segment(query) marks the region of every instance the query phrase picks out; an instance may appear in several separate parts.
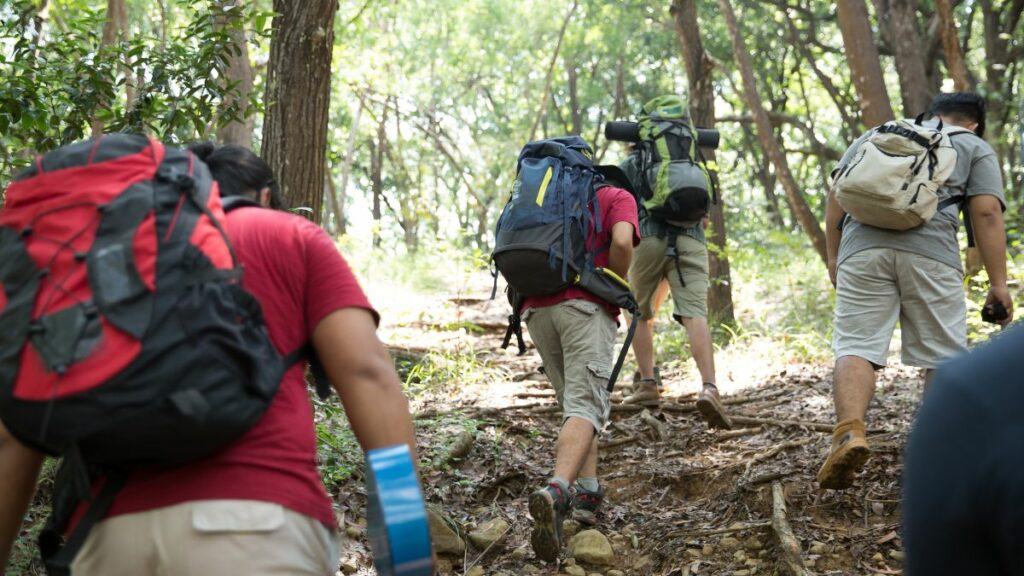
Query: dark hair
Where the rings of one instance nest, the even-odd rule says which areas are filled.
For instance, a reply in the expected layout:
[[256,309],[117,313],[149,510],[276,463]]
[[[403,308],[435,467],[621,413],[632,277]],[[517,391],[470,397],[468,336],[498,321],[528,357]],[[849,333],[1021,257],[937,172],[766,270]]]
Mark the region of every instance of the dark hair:
[[987,106],[984,98],[973,92],[955,92],[953,93],[940,93],[933,98],[928,111],[931,117],[940,115],[949,116],[963,120],[977,122],[976,135],[984,138],[986,110]]
[[237,196],[251,197],[264,188],[270,188],[270,204],[273,209],[285,209],[284,202],[269,165],[261,158],[245,147],[236,145],[216,146],[212,141],[192,144],[188,149],[208,166],[214,179],[218,182],[220,191],[222,197]]

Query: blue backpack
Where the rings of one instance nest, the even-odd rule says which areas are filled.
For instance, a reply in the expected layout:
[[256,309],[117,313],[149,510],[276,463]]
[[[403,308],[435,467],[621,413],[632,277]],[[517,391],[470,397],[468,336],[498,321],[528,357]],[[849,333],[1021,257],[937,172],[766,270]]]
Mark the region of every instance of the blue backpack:
[[601,214],[596,192],[602,187],[611,185],[608,178],[614,176],[617,185],[628,186],[628,179],[615,166],[594,166],[591,147],[579,135],[529,142],[521,151],[517,164],[517,176],[511,195],[498,220],[495,247],[492,255],[496,291],[498,272],[508,281],[509,300],[513,308],[502,347],[507,348],[513,334],[517,337],[520,354],[525,353],[520,316],[525,298],[555,294],[573,286],[582,288],[611,304],[630,311],[634,318],[625,344],[609,381],[609,391],[612,388],[635,330],[638,306],[627,282],[609,269],[594,266],[594,256],[609,246],[587,246],[587,233],[592,227],[596,233],[602,232]]

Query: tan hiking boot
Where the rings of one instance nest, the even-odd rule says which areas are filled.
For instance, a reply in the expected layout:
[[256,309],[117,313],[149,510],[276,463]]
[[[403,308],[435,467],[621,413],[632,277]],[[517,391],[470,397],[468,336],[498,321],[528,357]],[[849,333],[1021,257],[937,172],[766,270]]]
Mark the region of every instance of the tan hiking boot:
[[644,406],[655,406],[659,405],[660,401],[659,393],[656,381],[653,379],[643,379],[637,384],[632,394],[623,399],[623,403],[634,404],[638,404]]
[[870,455],[870,449],[865,437],[865,423],[858,419],[848,419],[836,425],[833,432],[833,438],[830,454],[818,473],[817,477],[821,488],[830,489],[845,489],[851,486],[855,475],[864,466]]
[[720,400],[717,388],[714,384],[705,382],[696,402],[696,407],[701,416],[711,427],[728,430],[732,428],[732,423],[725,410],[724,406]]

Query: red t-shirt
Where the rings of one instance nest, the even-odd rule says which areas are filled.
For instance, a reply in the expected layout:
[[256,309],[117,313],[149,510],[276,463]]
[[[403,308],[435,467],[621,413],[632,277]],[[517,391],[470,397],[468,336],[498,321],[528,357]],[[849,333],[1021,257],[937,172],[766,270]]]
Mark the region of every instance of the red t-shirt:
[[[632,194],[621,188],[606,186],[598,190],[596,195],[600,213],[601,232],[597,233],[593,223],[588,231],[587,244],[588,249],[597,251],[594,257],[594,267],[606,267],[608,263],[612,227],[618,222],[629,222],[633,227],[633,246],[639,245],[640,240],[637,204]],[[551,306],[570,299],[582,299],[603,305],[614,319],[619,316],[619,309],[587,291],[577,287],[571,287],[559,293],[545,296],[525,298],[523,310],[533,307],[542,307]],[[593,210],[593,205],[588,208]]]
[[[249,499],[275,503],[316,519],[330,527],[336,526],[331,501],[322,482],[316,463],[316,445],[312,405],[304,377],[305,361],[289,369],[272,404],[260,422],[233,446],[215,456],[178,468],[161,472],[141,471],[134,473],[119,493],[107,517],[150,510],[196,500],[221,499]],[[227,216],[227,230],[238,258],[244,267],[243,285],[260,301],[272,341],[280,354],[286,355],[305,343],[321,320],[335,310],[354,307],[367,309],[377,317],[353,273],[327,235],[316,225],[300,217],[270,209],[240,208]]]

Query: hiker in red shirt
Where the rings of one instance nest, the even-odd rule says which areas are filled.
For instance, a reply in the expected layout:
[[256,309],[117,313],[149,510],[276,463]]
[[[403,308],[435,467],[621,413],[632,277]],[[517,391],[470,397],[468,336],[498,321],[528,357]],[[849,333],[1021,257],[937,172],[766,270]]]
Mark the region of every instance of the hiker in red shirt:
[[[582,288],[570,287],[561,293],[525,299],[523,319],[543,361],[544,370],[556,391],[558,402],[563,411],[563,422],[558,439],[553,475],[544,486],[531,494],[529,504],[534,521],[531,543],[538,558],[554,562],[561,547],[561,527],[563,516],[571,511],[576,520],[592,526],[604,497],[597,478],[598,451],[598,434],[605,426],[610,410],[608,383],[612,367],[619,309]],[[596,191],[596,204],[600,206],[601,233],[590,227],[587,243],[608,249],[596,251],[594,267],[606,267],[624,279],[629,269],[634,246],[640,242],[636,203],[632,193],[616,186],[605,186]]]
[[[231,447],[209,458],[166,471],[137,471],[131,474],[103,521],[94,527],[71,567],[74,574],[113,576],[147,574],[335,574],[338,562],[335,515],[317,468],[313,411],[304,377],[305,361],[289,368],[270,407],[260,422]],[[273,345],[282,356],[310,340],[344,406],[353,431],[364,450],[405,443],[416,457],[412,421],[391,358],[375,333],[379,317],[329,237],[313,223],[283,211],[254,206],[235,209],[226,218],[228,235],[244,268],[243,286],[260,301]],[[17,442],[0,423],[0,569],[5,566],[33,492],[43,456]],[[192,150],[208,165],[224,197],[245,196],[263,206],[282,207],[271,172],[265,162],[244,147],[201,145]]]

